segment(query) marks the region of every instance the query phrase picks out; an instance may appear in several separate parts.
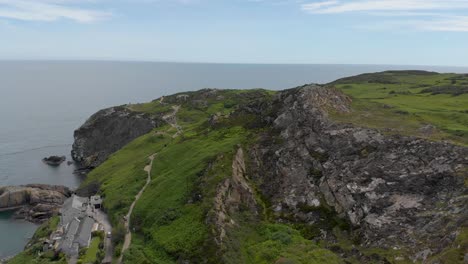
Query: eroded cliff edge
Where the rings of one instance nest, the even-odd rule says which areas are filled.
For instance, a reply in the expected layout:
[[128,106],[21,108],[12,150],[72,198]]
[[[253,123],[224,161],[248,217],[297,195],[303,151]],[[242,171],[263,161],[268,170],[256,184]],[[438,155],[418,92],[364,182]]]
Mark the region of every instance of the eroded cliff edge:
[[149,132],[156,127],[163,123],[161,118],[142,113],[138,113],[130,110],[124,106],[106,108],[99,111],[93,115],[79,128],[74,133],[74,141],[71,154],[73,159],[78,162],[82,168],[91,169],[96,167],[103,163],[110,155],[124,146],[136,138]]

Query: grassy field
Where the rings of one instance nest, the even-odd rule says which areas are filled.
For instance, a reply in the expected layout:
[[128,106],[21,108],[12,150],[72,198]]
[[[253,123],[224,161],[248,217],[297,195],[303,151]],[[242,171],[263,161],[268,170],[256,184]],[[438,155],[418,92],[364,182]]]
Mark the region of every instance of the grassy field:
[[101,242],[102,241],[100,237],[98,236],[96,236],[92,238],[89,248],[87,249],[85,254],[81,260],[81,263],[86,264],[90,263],[94,264],[97,259],[97,255],[100,249],[99,250],[99,245]]
[[284,224],[271,223],[266,220],[260,222],[256,222],[249,219],[252,216],[241,215],[236,218],[241,227],[230,231],[229,236],[228,249],[225,253],[222,259],[223,263],[231,264],[246,263],[257,263],[261,264],[282,263],[322,264],[320,263],[339,264],[344,263],[344,261],[334,253],[303,237],[299,231],[288,225]]
[[158,151],[165,143],[170,141],[170,137],[159,135],[152,133],[141,137],[132,142],[117,153],[113,155],[103,164],[90,173],[83,184],[84,186],[95,183],[99,183],[101,193],[105,196],[104,203],[104,207],[109,213],[111,221],[114,225],[118,223],[128,211],[129,206],[133,201],[135,196],[145,183],[147,175],[143,170],[144,166],[148,163],[148,156]]
[[340,89],[353,98],[353,112],[345,115],[332,115],[336,120],[379,129],[385,133],[394,134],[413,135],[434,140],[446,140],[463,145],[468,145],[468,92],[466,88],[468,83],[468,75],[445,74],[411,71],[392,72],[387,72],[363,75],[341,79],[329,84]]
[[[219,181],[228,176],[230,172],[221,172],[212,174],[208,177],[204,177],[204,171],[207,165],[219,155],[224,155],[226,161],[230,161],[236,145],[242,143],[245,133],[242,128],[237,127],[218,131],[214,131],[202,137],[196,137],[181,139],[158,152],[153,164],[153,179],[135,208],[133,219],[134,227],[144,238],[144,244],[152,249],[149,258],[161,262],[167,261],[171,263],[176,260],[169,256],[178,256],[190,259],[196,258],[203,253],[203,245],[209,234],[208,227],[205,223],[205,218],[210,208],[215,188]],[[204,182],[203,191],[198,186],[199,180]],[[198,200],[197,195],[201,195],[204,199]],[[228,164],[223,168],[230,168]]]

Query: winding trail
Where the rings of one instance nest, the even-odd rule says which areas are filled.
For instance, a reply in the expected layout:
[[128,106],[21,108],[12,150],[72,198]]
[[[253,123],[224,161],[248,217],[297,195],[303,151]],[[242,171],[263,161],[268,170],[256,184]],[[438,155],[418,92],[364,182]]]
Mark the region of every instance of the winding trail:
[[[122,262],[124,252],[128,249],[131,243],[131,238],[132,236],[130,228],[130,221],[133,210],[136,203],[140,198],[144,191],[151,181],[151,172],[153,161],[156,155],[156,153],[148,157],[150,160],[150,164],[145,166],[144,170],[146,171],[148,175],[146,183],[135,197],[135,199],[131,205],[129,210],[126,216],[127,222],[126,220],[125,225],[126,233],[123,246],[121,252],[121,254],[117,261],[117,264],[121,264]],[[177,105],[178,106],[172,106],[173,112],[166,115],[161,118],[165,121],[172,127],[176,129],[176,131],[172,138],[176,138],[178,136],[183,132],[182,127],[178,124],[176,116],[181,106]],[[161,97],[160,103],[162,103],[165,97]]]
[[122,260],[124,252],[128,249],[131,243],[131,238],[132,236],[130,228],[130,221],[133,210],[136,203],[140,198],[144,191],[151,181],[151,171],[154,158],[156,154],[156,153],[150,156],[149,155],[150,163],[150,164],[145,166],[144,170],[147,172],[147,179],[146,183],[135,197],[135,199],[131,205],[129,210],[126,216],[127,221],[125,223],[126,234],[125,237],[123,247],[122,246],[121,254],[117,262],[118,264],[122,263]]
[[182,128],[177,122],[177,118],[176,116],[181,107],[182,106],[178,105],[176,106],[172,106],[173,112],[165,115],[161,118],[165,121],[171,126],[176,129],[176,133],[171,137],[174,138],[175,138],[182,133]]

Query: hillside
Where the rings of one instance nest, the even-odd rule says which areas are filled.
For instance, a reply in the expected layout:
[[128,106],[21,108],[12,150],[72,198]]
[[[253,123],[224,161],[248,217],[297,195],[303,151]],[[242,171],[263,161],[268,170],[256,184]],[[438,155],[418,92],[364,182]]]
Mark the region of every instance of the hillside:
[[468,146],[468,74],[463,75],[457,74],[440,74],[432,72],[414,71],[390,71],[381,73],[367,74],[341,79],[327,85],[338,88],[353,98],[353,112],[346,115],[334,115],[337,120],[349,122],[354,124],[378,129],[387,134],[395,134],[412,135],[433,140],[447,140],[457,144]]
[[[143,169],[149,162],[148,157],[155,154],[152,166],[152,180],[136,204],[131,218],[132,242],[123,257],[124,263],[411,263],[462,263],[468,248],[467,204],[468,162],[468,111],[467,76],[463,75],[410,71],[368,74],[342,79],[323,86],[307,85],[283,91],[251,90],[219,90],[209,89],[167,96],[148,103],[122,106],[100,111],[75,133],[74,151],[85,166],[93,168],[78,191],[87,194],[98,192],[105,197],[104,205],[113,225],[117,255],[123,243],[125,216],[136,195],[146,182],[147,174]],[[35,252],[29,250],[10,262],[19,263],[26,258],[32,259]]]

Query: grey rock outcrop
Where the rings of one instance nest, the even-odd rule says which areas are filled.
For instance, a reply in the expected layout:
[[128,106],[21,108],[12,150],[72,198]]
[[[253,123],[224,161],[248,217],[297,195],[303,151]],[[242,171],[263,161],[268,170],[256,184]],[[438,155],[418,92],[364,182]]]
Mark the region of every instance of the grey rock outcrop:
[[122,106],[118,107],[113,107],[99,111],[92,116],[78,129],[74,133],[74,142],[72,148],[72,158],[79,163],[82,167],[91,169],[98,166],[107,159],[110,155],[123,147],[134,139],[149,132],[156,127],[163,123],[162,119],[147,114],[134,112],[125,107]]
[[246,208],[254,214],[257,214],[257,206],[253,189],[252,189],[247,180],[247,174],[243,148],[239,148],[234,156],[232,166],[232,176],[226,179],[218,186],[214,202],[213,215],[211,221],[215,227],[213,231],[217,245],[223,248],[223,243],[226,238],[227,228],[235,228],[237,224],[232,217],[232,215],[239,212],[241,207]]
[[0,210],[17,209],[15,213],[15,217],[25,219],[32,222],[41,222],[46,220],[54,214],[57,213],[61,205],[62,205],[66,198],[70,197],[71,191],[66,187],[62,186],[35,184],[19,186],[12,186],[0,187]]
[[[312,225],[326,218],[320,208],[332,208],[338,216],[344,219],[359,232],[362,246],[385,248],[404,248],[412,253],[412,260],[423,260],[450,245],[454,240],[461,226],[468,224],[468,190],[465,185],[468,177],[468,148],[440,142],[432,142],[412,137],[386,136],[375,130],[334,123],[326,116],[329,110],[341,112],[351,111],[348,97],[335,90],[312,85],[279,93],[272,104],[274,108],[264,120],[274,120],[269,123],[272,132],[264,134],[262,138],[249,152],[252,159],[252,177],[259,184],[261,192],[272,202],[272,209],[279,221],[299,222]],[[331,230],[321,230],[325,234]]]

